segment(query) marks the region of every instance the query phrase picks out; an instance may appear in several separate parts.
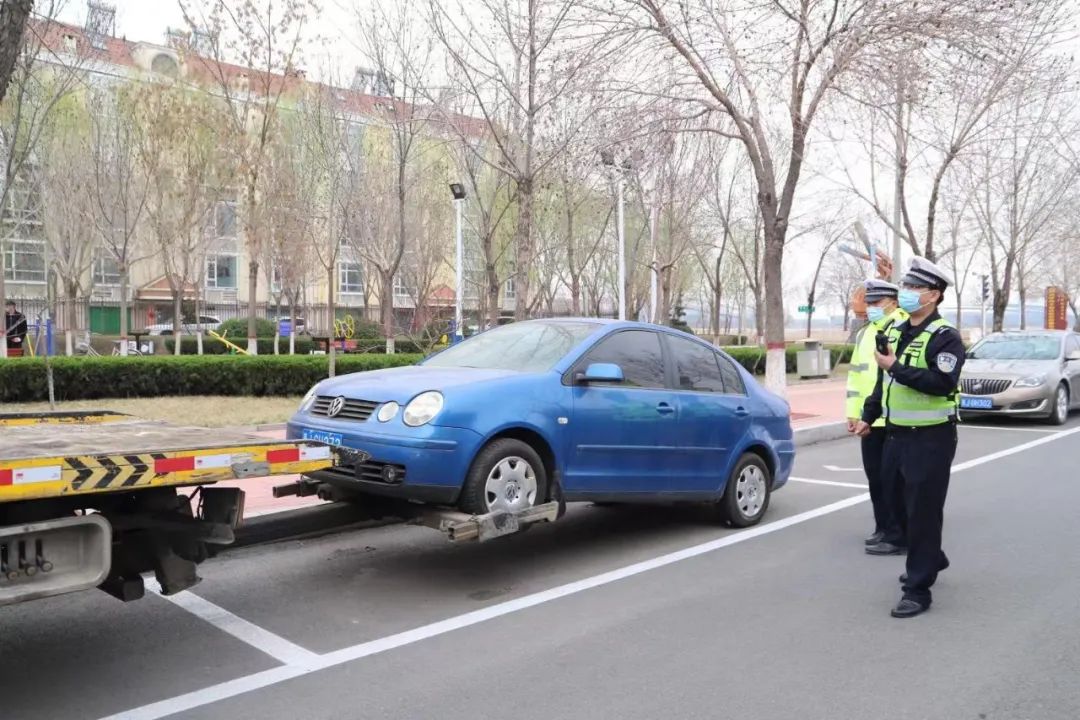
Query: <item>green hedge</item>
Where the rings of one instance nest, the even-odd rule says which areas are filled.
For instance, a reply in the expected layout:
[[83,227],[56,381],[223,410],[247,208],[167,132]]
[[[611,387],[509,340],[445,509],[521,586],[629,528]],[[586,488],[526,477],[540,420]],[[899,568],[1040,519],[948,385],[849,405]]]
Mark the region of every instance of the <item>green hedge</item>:
[[[53,358],[55,390],[57,400],[79,400],[124,397],[149,397],[171,395],[281,396],[302,395],[315,383],[327,377],[327,358],[323,356],[244,356],[74,357]],[[47,400],[46,372],[43,358],[24,358],[0,362],[0,402],[20,402]],[[414,364],[422,358],[418,355],[353,354],[337,357],[337,373],[341,374]]]
[[[237,338],[243,339],[247,337],[248,329],[248,318],[235,318],[224,321],[216,330],[219,334],[226,335],[229,340],[238,344]],[[271,320],[264,318],[256,318],[256,336],[273,338],[276,330],[276,324]]]
[[[765,374],[766,352],[764,348],[756,347],[725,347],[724,351],[749,371],[754,374]],[[828,346],[831,358],[831,367],[850,361],[853,346],[849,345]],[[795,373],[797,369],[797,354],[804,348],[798,347],[788,347],[785,352],[786,358],[786,373]]]

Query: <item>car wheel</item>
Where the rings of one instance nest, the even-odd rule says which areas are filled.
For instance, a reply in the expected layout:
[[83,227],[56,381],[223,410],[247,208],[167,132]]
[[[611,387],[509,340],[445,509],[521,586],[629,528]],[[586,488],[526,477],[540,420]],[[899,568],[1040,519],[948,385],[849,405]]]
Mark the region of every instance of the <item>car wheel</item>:
[[757,524],[765,514],[771,495],[771,475],[767,466],[761,457],[753,453],[745,453],[736,464],[729,478],[720,502],[720,512],[723,520],[735,527],[747,527]]
[[538,453],[527,443],[511,438],[503,438],[494,441],[482,449],[473,462],[459,499],[459,507],[465,512],[472,514],[485,514],[496,511],[519,512],[543,503],[547,499],[548,485],[546,470]]
[[1059,426],[1065,424],[1068,418],[1070,401],[1068,389],[1063,383],[1056,390],[1053,399],[1053,405],[1049,419],[1050,424]]

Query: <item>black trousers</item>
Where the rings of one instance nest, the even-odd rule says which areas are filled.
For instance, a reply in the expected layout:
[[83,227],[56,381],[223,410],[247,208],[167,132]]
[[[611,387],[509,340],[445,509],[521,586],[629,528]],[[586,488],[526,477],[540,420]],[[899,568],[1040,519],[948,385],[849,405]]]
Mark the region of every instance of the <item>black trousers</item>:
[[945,560],[942,545],[943,514],[951,472],[951,466],[957,447],[957,431],[953,423],[920,428],[888,428],[883,459],[885,492],[889,495],[892,514],[884,541],[907,547],[907,581],[903,587],[904,596],[926,605],[931,603],[931,589]]
[[875,523],[875,532],[884,532],[888,529],[892,512],[888,496],[885,492],[883,473],[883,458],[887,434],[885,427],[874,427],[869,434],[861,439],[861,445],[862,463],[868,482]]

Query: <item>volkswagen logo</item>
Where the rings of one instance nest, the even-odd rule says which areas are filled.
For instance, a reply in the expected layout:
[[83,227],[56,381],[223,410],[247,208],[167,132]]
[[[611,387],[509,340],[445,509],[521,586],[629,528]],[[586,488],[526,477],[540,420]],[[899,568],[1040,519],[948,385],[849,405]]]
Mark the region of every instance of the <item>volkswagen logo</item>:
[[346,402],[346,398],[342,396],[338,396],[331,401],[326,412],[328,417],[336,417],[343,409]]

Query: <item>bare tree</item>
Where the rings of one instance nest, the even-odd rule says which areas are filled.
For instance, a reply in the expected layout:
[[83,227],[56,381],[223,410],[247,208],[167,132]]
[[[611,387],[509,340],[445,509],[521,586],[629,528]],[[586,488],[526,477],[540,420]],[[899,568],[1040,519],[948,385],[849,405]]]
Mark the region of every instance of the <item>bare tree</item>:
[[[34,166],[41,138],[60,103],[70,96],[81,80],[81,66],[88,44],[85,38],[75,37],[75,48],[68,50],[60,47],[59,25],[55,19],[62,6],[61,2],[50,2],[39,9],[38,15],[25,23],[25,32],[20,31],[21,42],[12,49],[6,44],[15,40],[14,28],[21,3],[5,2],[0,12],[10,12],[0,29],[0,42],[4,43],[1,62],[8,62],[8,51],[13,65],[4,88],[11,91],[0,106],[0,162],[2,169],[0,180],[0,209],[9,214],[0,226],[0,297],[6,297],[6,249],[12,238],[26,239],[33,218],[40,218],[41,210],[34,202],[41,195],[33,190]],[[0,359],[6,358],[7,338],[0,335]]]
[[139,155],[141,128],[136,118],[134,95],[130,86],[120,85],[96,91],[91,100],[91,149],[93,161],[92,195],[95,207],[95,224],[103,246],[116,262],[120,278],[120,350],[122,355],[128,355],[130,273],[133,265],[144,258],[147,249],[144,245],[143,219],[149,195],[145,173]]
[[[751,164],[757,190],[757,204],[762,223],[767,355],[766,382],[771,389],[782,391],[785,384],[782,266],[785,244],[813,123],[829,92],[839,86],[868,48],[964,20],[975,10],[975,3],[947,2],[847,3],[840,0],[805,1],[792,8],[781,2],[766,4],[737,0],[721,3],[698,1],[672,5],[659,0],[627,0],[627,4],[638,9],[639,33],[658,38],[680,57],[688,74],[704,93],[682,95],[700,108],[708,130],[740,141]],[[769,104],[778,102],[787,112],[774,113]]]
[[68,116],[65,122],[53,122],[39,154],[40,162],[34,165],[34,182],[41,190],[42,224],[51,267],[63,290],[61,323],[65,336],[66,355],[73,352],[73,331],[78,328],[78,302],[88,290],[85,284],[95,257],[96,244],[94,234],[87,229],[93,227],[94,209],[89,192],[93,177],[93,161],[85,132],[76,124],[81,118]]
[[248,353],[257,354],[256,325],[257,292],[263,239],[257,224],[260,208],[261,175],[267,162],[269,150],[279,131],[281,101],[284,94],[301,84],[302,75],[297,68],[305,24],[316,9],[311,0],[283,0],[279,3],[262,3],[257,0],[211,0],[209,12],[199,12],[183,0],[180,6],[192,30],[192,55],[224,102],[226,123],[232,136],[236,138],[233,149],[241,183],[241,221],[248,258]]

